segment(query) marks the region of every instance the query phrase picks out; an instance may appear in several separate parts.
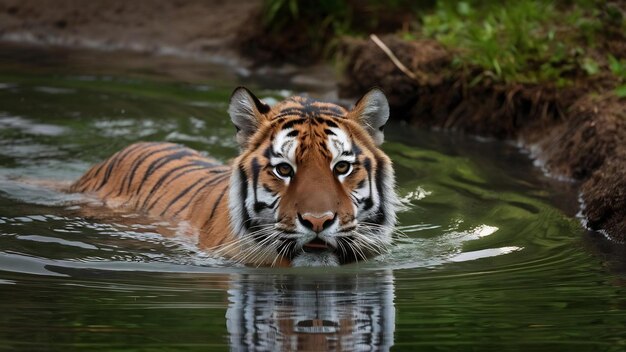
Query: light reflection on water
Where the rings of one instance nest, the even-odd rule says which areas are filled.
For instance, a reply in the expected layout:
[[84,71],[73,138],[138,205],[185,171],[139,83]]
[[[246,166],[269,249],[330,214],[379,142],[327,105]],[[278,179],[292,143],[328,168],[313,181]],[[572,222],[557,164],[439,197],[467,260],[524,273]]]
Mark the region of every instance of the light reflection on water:
[[[223,111],[232,87],[241,84],[234,76],[214,68],[169,67],[169,72],[186,72],[182,77],[166,80],[123,68],[90,67],[84,57],[77,69],[63,64],[49,72],[36,68],[17,70],[0,54],[0,312],[0,346],[21,350],[250,350],[499,350],[621,350],[626,344],[626,305],[623,278],[606,270],[603,257],[595,256],[571,210],[559,207],[575,197],[572,188],[557,185],[544,177],[511,146],[493,141],[481,142],[453,135],[415,131],[396,123],[388,127],[385,149],[395,163],[399,192],[407,208],[401,212],[398,240],[390,253],[369,262],[337,268],[315,269],[247,268],[200,251],[184,226],[95,206],[83,197],[53,191],[54,186],[76,178],[92,164],[138,139],[180,142],[225,161],[237,154],[231,124]],[[290,92],[265,90],[258,86],[261,96],[278,100]],[[48,180],[44,185],[31,180]]]

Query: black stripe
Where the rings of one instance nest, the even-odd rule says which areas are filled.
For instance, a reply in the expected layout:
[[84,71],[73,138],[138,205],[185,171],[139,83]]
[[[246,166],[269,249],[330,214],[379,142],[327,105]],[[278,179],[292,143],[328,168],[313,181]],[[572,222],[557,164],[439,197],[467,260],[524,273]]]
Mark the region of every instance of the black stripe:
[[287,135],[287,137],[294,137],[298,136],[299,132],[298,130],[294,130],[290,132]]
[[182,207],[173,214],[173,218],[177,216],[188,207],[200,192],[206,188],[210,186],[220,182],[224,180],[229,175],[220,175],[210,180],[201,187],[196,190],[196,191]]
[[117,196],[120,196],[125,188],[127,193],[130,190],[132,182],[139,167],[141,165],[150,157],[158,153],[167,151],[175,149],[179,149],[183,147],[176,145],[169,145],[169,146],[159,149],[145,152],[138,156],[132,165],[130,175],[127,174],[126,181],[126,185],[124,188],[124,182],[118,191]]
[[[108,168],[106,173],[105,174],[105,178],[109,179],[108,178],[113,167],[118,165],[122,163],[127,157],[131,156],[131,154],[135,152],[139,152],[142,150],[147,149],[151,147],[155,144],[158,144],[156,143],[142,143],[140,144],[136,144],[128,148],[124,154],[119,156],[115,161],[115,165],[112,165],[110,171]],[[113,192],[112,190],[103,198],[105,198]]]
[[179,160],[187,156],[190,156],[196,154],[188,150],[184,150],[182,151],[158,158],[149,165],[146,171],[143,176],[141,181],[135,192],[135,196],[139,193],[144,184],[151,175],[157,170],[161,168],[170,162]]
[[281,110],[279,114],[274,117],[277,118],[281,118],[287,116],[291,116],[295,115],[296,116],[300,116],[304,115],[304,111],[302,107],[290,107],[292,108],[288,108]]
[[[93,167],[90,172],[86,175],[84,176],[88,178],[97,177],[100,172],[104,167],[106,164],[106,162],[102,161],[97,167]],[[117,152],[110,158],[115,158],[121,152]]]
[[240,196],[239,194],[241,204],[241,208],[242,224],[245,230],[249,229],[250,223],[249,225],[250,217],[246,208],[246,203],[248,183],[246,172],[242,166],[239,166],[239,176],[241,184],[240,189]]
[[[170,180],[170,183],[183,176],[191,172],[198,171],[202,171],[205,169],[202,167],[197,167],[192,169],[186,170],[178,174]],[[155,191],[162,185],[162,181],[157,185],[155,185],[151,191],[148,197],[142,205],[142,208],[145,208],[145,206],[154,194],[156,194]],[[146,210],[150,210],[166,195],[163,192]],[[185,165],[184,167],[180,167],[176,169],[186,168],[190,167],[194,167],[196,165]],[[169,176],[169,174],[164,176],[163,180]],[[176,170],[171,170],[170,174]]]
[[202,228],[206,227],[213,218],[215,214],[216,210],[219,205],[221,200],[226,192],[229,188],[229,185],[227,184],[222,191],[216,200],[213,207],[209,217],[205,223],[203,224]]
[[302,124],[306,121],[303,119],[294,119],[283,124],[280,128],[280,130],[283,130],[291,128],[296,125]]
[[[144,201],[141,206],[141,208],[143,208],[154,193],[162,184],[165,180],[168,177],[173,173],[179,170],[187,168],[195,167],[195,165],[191,164],[185,164],[169,170],[164,173],[155,184],[151,189],[149,193],[144,200]],[[199,171],[200,168],[195,169]],[[189,170],[192,171],[194,170]]]
[[379,199],[379,206],[377,218],[375,223],[379,224],[383,224],[386,220],[386,206],[384,200],[384,175],[383,164],[382,160],[378,159],[377,158],[376,183]]
[[363,202],[365,202],[364,210],[368,210],[373,207],[372,190],[372,178],[371,161],[369,158],[365,158],[363,163],[368,175],[369,194],[367,198],[363,199]]
[[[104,167],[107,164],[105,160],[96,165],[91,168],[88,173],[82,176],[76,183],[72,185],[70,191],[77,192],[83,192],[87,189],[87,185],[90,181],[94,180],[97,175]],[[118,151],[113,157],[120,153]]]
[[326,122],[326,119],[325,119],[320,116],[315,116],[312,121],[315,125],[322,124]]
[[274,152],[272,143],[265,149],[265,150],[263,154],[265,158],[269,159],[268,160],[272,158],[270,157],[280,157],[283,155],[280,155]]
[[261,168],[260,163],[259,165],[258,160],[255,156],[255,158],[253,158],[251,163],[252,173],[253,182],[252,187],[253,185],[254,207],[254,212],[259,212],[256,210],[258,201],[256,200],[258,199],[257,192],[258,181],[259,175]]
[[181,192],[172,200],[171,200],[168,204],[160,214],[160,216],[163,216],[168,209],[173,205],[182,197],[190,191],[195,187],[202,182],[206,181],[208,177],[207,178],[206,176],[199,179],[195,182],[186,188]]
[[[106,183],[107,183],[109,179],[113,169],[116,165],[121,155],[115,155],[104,164],[108,165],[103,178],[99,186],[95,188],[95,191],[98,191],[103,188]],[[123,153],[125,154],[129,153],[130,151],[127,152],[127,153]]]
[[108,166],[103,179],[100,184],[94,191],[98,191],[107,183],[112,171],[114,166],[122,162],[124,158],[125,158],[134,151],[149,147],[153,144],[151,143],[138,143],[129,147],[121,153],[117,154],[110,158],[108,162]]
[[277,203],[279,199],[278,197],[270,204],[263,202],[255,202],[253,208],[254,206],[254,211],[257,213],[266,208],[271,209],[275,208],[274,207]]
[[336,123],[332,121],[327,119],[323,119],[324,122],[330,127],[338,128],[339,127]]

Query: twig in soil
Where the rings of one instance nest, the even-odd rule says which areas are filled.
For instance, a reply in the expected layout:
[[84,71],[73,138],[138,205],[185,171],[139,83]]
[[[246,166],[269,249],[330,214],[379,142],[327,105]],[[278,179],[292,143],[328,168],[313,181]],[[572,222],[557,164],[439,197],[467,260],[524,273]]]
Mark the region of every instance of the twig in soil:
[[371,33],[370,38],[389,58],[396,67],[410,78],[421,83],[427,79],[424,75],[420,75],[420,77],[406,67],[397,57],[391,50],[390,48],[381,41],[377,35]]

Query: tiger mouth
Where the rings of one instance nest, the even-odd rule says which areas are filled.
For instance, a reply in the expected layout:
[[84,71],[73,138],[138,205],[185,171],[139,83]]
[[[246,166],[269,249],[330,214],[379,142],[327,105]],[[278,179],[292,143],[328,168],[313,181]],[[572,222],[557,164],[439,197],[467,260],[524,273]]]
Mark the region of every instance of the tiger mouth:
[[326,242],[323,240],[319,238],[315,238],[302,246],[303,251],[307,253],[320,253],[325,252],[329,250],[334,250],[334,248]]

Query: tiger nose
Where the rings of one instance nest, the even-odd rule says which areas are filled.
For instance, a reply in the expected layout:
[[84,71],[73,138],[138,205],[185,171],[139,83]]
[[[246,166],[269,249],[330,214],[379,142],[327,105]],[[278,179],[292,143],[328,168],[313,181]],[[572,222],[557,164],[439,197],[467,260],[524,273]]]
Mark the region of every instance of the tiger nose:
[[317,233],[318,233],[331,226],[334,222],[336,218],[336,213],[334,214],[331,212],[325,212],[327,213],[319,214],[308,213],[302,214],[298,213],[298,218],[300,223],[305,227]]

